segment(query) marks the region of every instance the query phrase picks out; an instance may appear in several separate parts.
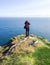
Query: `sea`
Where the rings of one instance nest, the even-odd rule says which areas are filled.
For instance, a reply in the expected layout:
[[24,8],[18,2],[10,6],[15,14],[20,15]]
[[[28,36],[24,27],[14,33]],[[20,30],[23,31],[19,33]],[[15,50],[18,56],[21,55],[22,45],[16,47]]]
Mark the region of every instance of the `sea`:
[[24,24],[27,19],[30,23],[30,34],[31,34],[43,37],[48,39],[49,42],[50,40],[50,18],[48,17],[0,17],[0,46],[4,44],[10,40],[12,38],[19,35],[24,34],[25,34]]

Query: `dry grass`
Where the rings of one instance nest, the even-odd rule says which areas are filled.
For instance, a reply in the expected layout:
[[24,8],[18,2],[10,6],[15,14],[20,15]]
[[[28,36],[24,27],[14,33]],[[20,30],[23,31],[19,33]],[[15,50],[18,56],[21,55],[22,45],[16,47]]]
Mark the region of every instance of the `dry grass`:
[[[12,49],[13,54],[5,56],[7,58],[7,60],[4,60],[0,63],[0,65],[50,65],[50,46],[49,46],[50,45],[50,42],[46,41],[47,40],[40,37],[37,37],[37,36],[31,36],[28,38],[26,40],[20,43],[20,41],[24,40],[25,36],[23,35],[18,36],[11,39],[13,44],[19,44],[19,45],[16,46],[15,48]],[[39,42],[36,44],[36,46],[30,45],[32,43],[33,40],[38,40]],[[20,43],[20,44],[19,43]]]

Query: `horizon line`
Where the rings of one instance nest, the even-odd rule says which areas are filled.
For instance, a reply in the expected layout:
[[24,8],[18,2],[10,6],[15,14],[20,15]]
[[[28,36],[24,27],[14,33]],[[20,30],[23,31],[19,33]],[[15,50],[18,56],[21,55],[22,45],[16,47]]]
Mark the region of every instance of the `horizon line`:
[[29,16],[23,17],[25,16],[21,17],[22,16],[15,17],[11,17],[13,16],[9,17],[11,16],[6,17],[8,16],[4,17],[0,17],[1,18],[8,18],[8,17],[13,18],[30,18],[28,17],[32,18],[36,17],[34,18],[42,18],[40,17],[47,18],[45,17],[49,18],[48,17],[50,18],[50,16],[34,16],[30,17],[32,16],[27,17]]

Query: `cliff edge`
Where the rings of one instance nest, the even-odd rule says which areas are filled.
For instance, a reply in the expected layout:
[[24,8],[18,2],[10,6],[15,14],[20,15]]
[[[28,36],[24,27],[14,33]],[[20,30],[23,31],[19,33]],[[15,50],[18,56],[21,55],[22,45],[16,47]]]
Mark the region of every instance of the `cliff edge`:
[[[49,55],[50,53],[49,51],[50,51],[50,42],[47,41],[47,39],[43,38],[42,37],[36,36],[35,35],[30,35],[29,37],[25,37],[25,35],[18,35],[17,37],[14,37],[12,38],[4,46],[0,47],[0,65],[38,65],[39,64],[45,65],[45,64],[49,63],[50,64],[50,62],[49,62],[50,59],[49,57],[50,55]],[[46,60],[48,58],[48,63],[47,60]],[[46,56],[48,56],[46,57]],[[48,53],[48,54],[47,54]],[[45,58],[46,58],[46,59]],[[44,60],[43,59],[44,59]],[[41,60],[41,61],[40,60]],[[39,62],[40,61],[40,62]],[[45,63],[46,62],[46,63]]]

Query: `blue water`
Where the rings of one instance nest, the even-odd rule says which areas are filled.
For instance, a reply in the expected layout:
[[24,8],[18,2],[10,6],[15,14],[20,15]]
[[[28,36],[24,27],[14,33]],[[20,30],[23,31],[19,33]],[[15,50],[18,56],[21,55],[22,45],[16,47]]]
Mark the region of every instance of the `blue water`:
[[25,31],[23,27],[24,27],[24,24],[25,20],[29,20],[30,24],[31,24],[30,27],[30,34],[34,34],[40,36],[41,36],[48,39],[50,42],[50,18],[0,18],[0,45],[6,44],[5,43],[9,40],[11,40],[9,39],[20,34],[25,34]]

